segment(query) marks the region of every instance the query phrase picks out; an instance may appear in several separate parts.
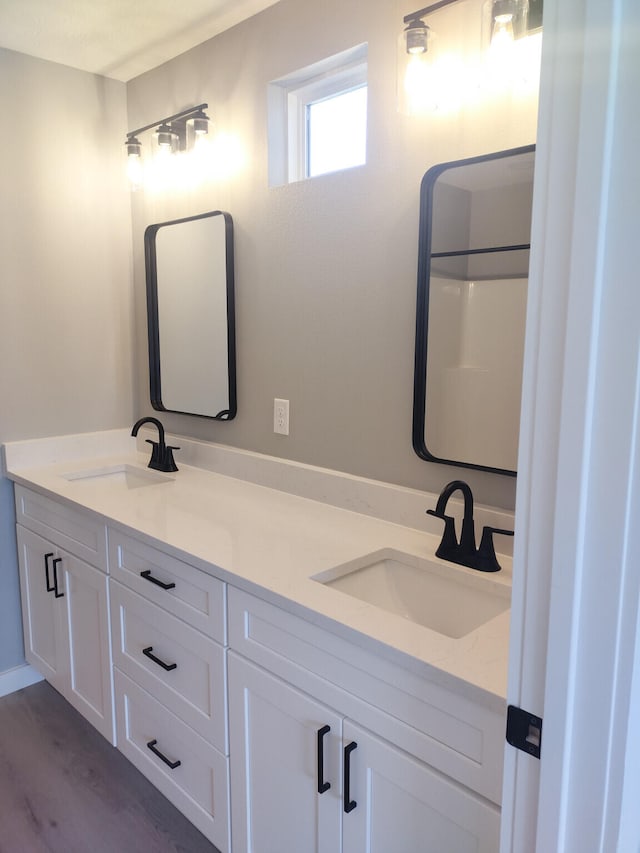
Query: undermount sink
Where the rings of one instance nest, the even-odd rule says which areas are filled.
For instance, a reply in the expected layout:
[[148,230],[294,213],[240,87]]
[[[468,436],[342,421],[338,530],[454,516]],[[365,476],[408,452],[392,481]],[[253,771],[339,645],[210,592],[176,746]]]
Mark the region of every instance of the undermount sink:
[[486,575],[474,574],[453,564],[426,559],[390,549],[382,549],[316,575],[312,579],[329,587],[417,623],[451,638],[459,639],[510,608],[510,587]]
[[123,485],[128,489],[134,489],[166,482],[171,482],[172,478],[154,470],[124,463],[89,470],[87,469],[69,472],[62,475],[67,481],[80,483],[103,484],[107,485],[112,484]]

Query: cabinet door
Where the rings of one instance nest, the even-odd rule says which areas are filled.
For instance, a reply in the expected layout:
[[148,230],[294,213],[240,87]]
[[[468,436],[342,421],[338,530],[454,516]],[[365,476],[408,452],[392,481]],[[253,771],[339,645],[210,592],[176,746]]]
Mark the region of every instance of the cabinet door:
[[[231,783],[233,853],[340,853],[341,811],[341,718],[332,711],[284,682],[234,654],[229,652],[229,713],[230,751],[234,764]],[[321,794],[318,790],[322,782],[331,786]],[[318,737],[327,725],[331,729]]]
[[58,571],[59,585],[61,576],[64,580],[64,597],[57,602],[63,611],[69,649],[69,676],[63,692],[72,705],[109,740],[114,743],[114,721],[108,589],[107,575],[65,552],[60,565],[62,572]]
[[[58,549],[48,541],[18,525],[17,530],[25,654],[26,659],[55,687],[62,692],[68,673],[68,650],[63,622],[53,586],[53,560],[59,558]],[[61,584],[61,573],[57,562],[58,584]]]
[[349,770],[349,799],[356,804],[343,817],[343,853],[476,853],[494,853],[499,847],[500,810],[396,748],[348,720],[343,722],[344,744],[347,751],[350,744],[357,744],[345,757]]

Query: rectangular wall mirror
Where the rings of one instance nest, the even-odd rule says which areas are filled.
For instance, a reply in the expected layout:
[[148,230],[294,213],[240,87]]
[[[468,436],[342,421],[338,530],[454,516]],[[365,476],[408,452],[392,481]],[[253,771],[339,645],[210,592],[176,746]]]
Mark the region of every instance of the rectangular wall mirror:
[[148,226],[144,235],[146,270],[151,403],[154,409],[195,415],[222,420],[232,419],[236,413],[233,224],[229,213],[214,211],[208,213]]
[[413,445],[417,455],[426,460],[516,475],[528,276],[535,146],[529,146],[435,166],[424,175],[421,187],[413,427]]

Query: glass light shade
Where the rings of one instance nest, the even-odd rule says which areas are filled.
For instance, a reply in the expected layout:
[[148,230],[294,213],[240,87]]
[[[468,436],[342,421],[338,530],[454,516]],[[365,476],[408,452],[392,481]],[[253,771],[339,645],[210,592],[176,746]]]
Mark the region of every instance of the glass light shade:
[[169,150],[172,148],[175,135],[170,126],[163,122],[158,128],[155,133],[157,138],[158,145],[161,149],[163,148]]
[[126,171],[130,187],[133,191],[139,189],[142,184],[142,146],[140,141],[134,136],[128,136],[125,142],[125,147],[127,156],[126,161]]
[[127,158],[127,175],[131,189],[135,191],[140,188],[143,182],[143,171],[141,157],[137,155],[130,154]]
[[[433,71],[432,32],[423,22],[413,21],[402,31],[398,40],[397,55],[397,106],[400,113],[407,115],[417,115],[426,113],[435,109],[435,97]],[[422,27],[412,27],[419,22]],[[422,50],[418,47],[422,43]]]
[[415,19],[408,24],[404,31],[405,48],[407,53],[412,55],[426,53],[428,49],[428,38],[429,28],[421,19]]
[[517,41],[530,33],[529,20],[530,0],[485,0],[482,11],[482,40],[484,49],[490,49],[494,43],[503,44],[507,42]]
[[127,138],[125,144],[128,157],[141,157],[142,147],[141,143],[136,137],[132,136]]
[[195,114],[188,119],[191,123],[196,137],[207,134],[209,130],[209,125],[210,119],[202,110],[198,110]]

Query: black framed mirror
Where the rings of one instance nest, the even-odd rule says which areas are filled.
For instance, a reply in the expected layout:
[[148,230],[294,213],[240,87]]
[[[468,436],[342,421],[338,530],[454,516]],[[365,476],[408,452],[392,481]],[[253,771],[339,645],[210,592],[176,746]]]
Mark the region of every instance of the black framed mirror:
[[426,172],[421,183],[413,421],[413,447],[421,459],[511,475],[516,475],[528,276],[535,145],[436,165]]
[[155,410],[195,415],[220,420],[231,420],[237,412],[236,390],[234,284],[233,225],[231,214],[219,210],[148,226],[144,236],[146,273],[151,404]]

